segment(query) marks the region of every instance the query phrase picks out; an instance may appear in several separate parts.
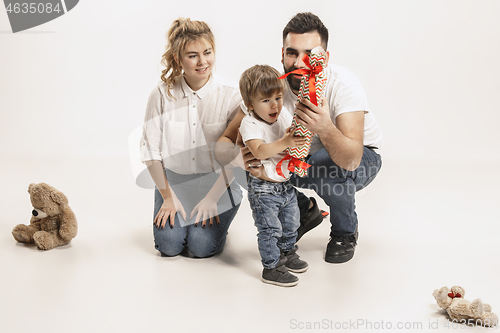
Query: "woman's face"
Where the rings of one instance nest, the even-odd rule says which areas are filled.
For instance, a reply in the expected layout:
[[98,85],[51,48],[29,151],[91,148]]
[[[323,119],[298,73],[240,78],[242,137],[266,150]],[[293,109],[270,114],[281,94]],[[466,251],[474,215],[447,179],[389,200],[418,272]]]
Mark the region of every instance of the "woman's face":
[[214,51],[211,44],[202,39],[188,43],[183,51],[181,55],[180,64],[184,72],[185,79],[188,84],[193,90],[197,90],[203,87],[208,80],[212,71],[215,61]]

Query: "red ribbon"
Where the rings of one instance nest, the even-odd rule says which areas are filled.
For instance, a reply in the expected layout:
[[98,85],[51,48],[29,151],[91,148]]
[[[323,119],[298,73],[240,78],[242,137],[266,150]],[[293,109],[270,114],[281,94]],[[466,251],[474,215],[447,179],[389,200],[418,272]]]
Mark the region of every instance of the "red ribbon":
[[287,160],[290,160],[287,168],[290,172],[294,172],[295,168],[296,167],[297,167],[303,170],[307,170],[311,165],[301,160],[291,156],[288,153],[276,166],[276,171],[281,177],[286,178],[283,173],[281,169],[282,163]]
[[460,298],[463,296],[459,293],[453,294],[455,293],[451,292],[447,294],[449,295],[448,296],[453,299],[454,298]]
[[313,67],[310,63],[310,58],[306,53],[302,59],[302,60],[309,69],[297,69],[293,71],[287,73],[278,78],[283,79],[287,77],[288,75],[293,74],[309,75],[309,96],[310,100],[314,105],[318,106],[317,100],[316,89],[315,85],[316,81],[316,75],[320,74],[323,69],[322,64],[315,64]]

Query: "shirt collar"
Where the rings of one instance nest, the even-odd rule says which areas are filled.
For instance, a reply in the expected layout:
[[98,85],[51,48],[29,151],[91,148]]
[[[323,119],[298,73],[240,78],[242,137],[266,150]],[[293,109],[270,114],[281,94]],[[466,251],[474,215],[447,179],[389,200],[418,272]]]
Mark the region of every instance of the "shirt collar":
[[200,98],[201,99],[205,98],[204,97],[210,89],[213,79],[213,74],[210,74],[209,80],[207,82],[202,88],[197,91],[193,91],[189,86],[185,80],[184,76],[181,76],[181,86],[185,97],[187,97],[194,94]]

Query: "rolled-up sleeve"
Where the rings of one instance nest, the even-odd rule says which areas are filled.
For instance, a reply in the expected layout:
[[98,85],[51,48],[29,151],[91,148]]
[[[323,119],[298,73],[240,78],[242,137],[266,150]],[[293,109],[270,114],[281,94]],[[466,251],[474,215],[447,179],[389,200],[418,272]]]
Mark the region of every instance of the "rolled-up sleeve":
[[162,142],[163,122],[162,124],[163,96],[158,86],[154,88],[149,97],[144,120],[143,133],[140,142],[140,153],[141,161],[144,162],[152,160],[162,160],[162,156],[161,152],[162,148]]

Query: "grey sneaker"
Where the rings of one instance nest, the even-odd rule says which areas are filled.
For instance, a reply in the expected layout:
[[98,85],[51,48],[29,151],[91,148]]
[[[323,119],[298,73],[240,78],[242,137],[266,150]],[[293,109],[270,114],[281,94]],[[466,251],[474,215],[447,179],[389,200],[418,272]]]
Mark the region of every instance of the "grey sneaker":
[[285,262],[282,259],[276,268],[269,269],[264,268],[262,274],[262,282],[279,286],[286,287],[291,287],[297,285],[299,281],[297,277],[289,273],[287,268],[283,262]]
[[290,271],[294,273],[300,273],[304,272],[308,269],[308,265],[305,261],[300,259],[299,255],[295,252],[298,250],[298,246],[295,245],[293,249],[287,252],[282,251],[282,255],[285,259],[286,257],[285,265],[288,269]]

